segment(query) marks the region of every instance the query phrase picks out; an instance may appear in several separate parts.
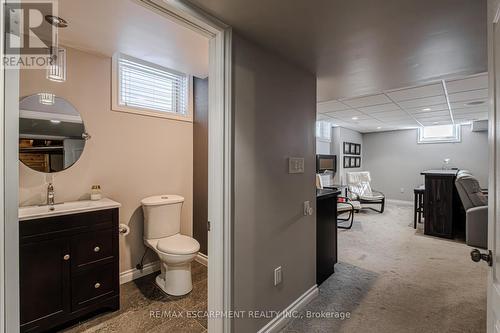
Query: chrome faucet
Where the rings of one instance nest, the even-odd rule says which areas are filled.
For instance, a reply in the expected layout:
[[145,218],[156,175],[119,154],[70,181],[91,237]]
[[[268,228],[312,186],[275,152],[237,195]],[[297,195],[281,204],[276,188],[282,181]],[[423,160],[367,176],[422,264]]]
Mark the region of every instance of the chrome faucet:
[[49,208],[50,210],[54,210],[54,204],[55,200],[54,187],[52,183],[49,183],[47,189],[47,205],[51,206]]

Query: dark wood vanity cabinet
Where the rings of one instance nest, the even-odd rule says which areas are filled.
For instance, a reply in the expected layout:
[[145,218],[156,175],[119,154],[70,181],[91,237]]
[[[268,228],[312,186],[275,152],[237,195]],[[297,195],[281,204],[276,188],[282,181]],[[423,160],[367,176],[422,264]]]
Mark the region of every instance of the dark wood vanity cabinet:
[[119,310],[119,285],[118,208],[104,210],[30,220],[20,221],[20,306],[21,332],[46,332],[102,309]]

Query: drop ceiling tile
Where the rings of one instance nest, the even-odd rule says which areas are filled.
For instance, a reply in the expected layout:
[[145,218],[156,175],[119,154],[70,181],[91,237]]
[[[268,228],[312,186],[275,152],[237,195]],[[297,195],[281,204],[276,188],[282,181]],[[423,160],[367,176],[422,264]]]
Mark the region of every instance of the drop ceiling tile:
[[318,121],[331,120],[332,118],[324,114],[317,114],[316,120]]
[[363,117],[367,117],[366,115],[358,111],[353,109],[350,109],[348,110],[333,112],[326,113],[327,116],[333,117],[339,119],[345,119],[343,120],[349,119],[353,117],[359,117],[359,118]]
[[448,94],[465,91],[471,90],[484,89],[488,89],[488,76],[486,73],[481,75],[458,80],[445,81],[446,83]]
[[405,111],[399,110],[393,110],[395,111],[379,112],[371,114],[370,114],[371,116],[377,119],[381,118],[399,116],[408,116],[408,115]]
[[437,117],[448,116],[449,118],[450,113],[448,110],[444,110],[444,111],[425,112],[414,114],[414,117],[418,119],[422,119],[428,117]]
[[415,120],[411,118],[407,117],[408,118],[400,117],[391,117],[393,118],[388,118],[381,120],[384,123],[392,124],[397,123],[411,123],[415,122]]
[[363,97],[347,99],[346,100],[342,100],[342,102],[352,107],[357,108],[376,105],[383,104],[388,104],[392,101],[383,94],[378,94],[376,95],[372,95]]
[[468,119],[475,120],[488,119],[488,113],[474,113],[472,114],[467,114],[459,115],[454,118],[458,119]]
[[450,102],[462,102],[472,100],[484,100],[486,101],[488,97],[488,89],[482,89],[478,90],[473,90],[461,92],[454,93],[449,95]]
[[[481,100],[471,100],[459,102],[450,103],[452,110],[464,108],[483,108],[487,109],[489,104],[485,101],[480,99]],[[483,103],[478,103],[481,102]]]
[[421,122],[423,126],[430,126],[441,125],[445,125],[452,124],[451,120],[449,121],[433,121]]
[[412,114],[422,113],[434,111],[448,111],[448,105],[446,104],[441,104],[432,106],[415,108],[404,109],[407,111]]
[[441,83],[436,83],[438,84],[433,84],[416,87],[389,92],[387,93],[391,98],[397,102],[416,99],[425,98],[429,97],[442,95],[444,94],[444,90]]
[[323,113],[340,111],[349,109],[350,107],[336,100],[333,100],[329,101],[317,103],[317,112],[319,113]]
[[399,106],[393,103],[389,103],[387,104],[383,104],[371,106],[356,108],[360,111],[367,114],[375,113],[380,112],[386,112],[391,111],[400,110]]
[[410,127],[418,127],[420,126],[418,122],[412,121],[390,121],[392,122],[387,122],[383,125],[384,127],[389,126],[401,129],[403,128]]
[[409,108],[420,108],[432,107],[433,105],[446,104],[446,99],[444,95],[441,95],[437,96],[422,98],[410,100],[399,102],[400,106],[406,109]]
[[488,112],[488,109],[486,108],[463,108],[459,109],[452,109],[454,114],[459,115],[457,114],[475,113],[483,113]]
[[451,121],[451,117],[449,116],[441,116],[437,117],[428,117],[419,119],[418,118],[419,122],[426,122],[443,121]]

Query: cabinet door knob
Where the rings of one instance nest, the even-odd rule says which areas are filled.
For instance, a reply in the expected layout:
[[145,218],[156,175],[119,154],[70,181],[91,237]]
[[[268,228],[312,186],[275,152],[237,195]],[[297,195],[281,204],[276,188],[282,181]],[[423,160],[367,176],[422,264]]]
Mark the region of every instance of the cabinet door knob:
[[64,255],[63,259],[66,261],[70,259],[70,255],[69,254],[65,254],[67,255]]
[[100,288],[101,284],[99,283],[95,283],[94,288],[96,289]]
[[100,251],[100,247],[98,246],[97,245],[94,249],[94,252],[99,252]]

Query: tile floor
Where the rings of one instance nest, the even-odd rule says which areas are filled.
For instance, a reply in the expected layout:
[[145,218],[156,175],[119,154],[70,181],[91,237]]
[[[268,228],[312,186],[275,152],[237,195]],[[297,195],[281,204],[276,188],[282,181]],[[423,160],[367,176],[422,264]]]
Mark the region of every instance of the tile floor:
[[206,332],[207,328],[206,318],[194,318],[194,311],[207,311],[207,267],[193,261],[192,265],[193,291],[187,295],[180,297],[171,296],[164,293],[155,285],[154,280],[158,273],[151,274],[131,282],[121,285],[121,307],[119,311],[113,312],[105,312],[62,331],[68,333],[83,332],[87,333],[94,332],[124,332],[128,333],[143,332],[153,333],[160,332]]

